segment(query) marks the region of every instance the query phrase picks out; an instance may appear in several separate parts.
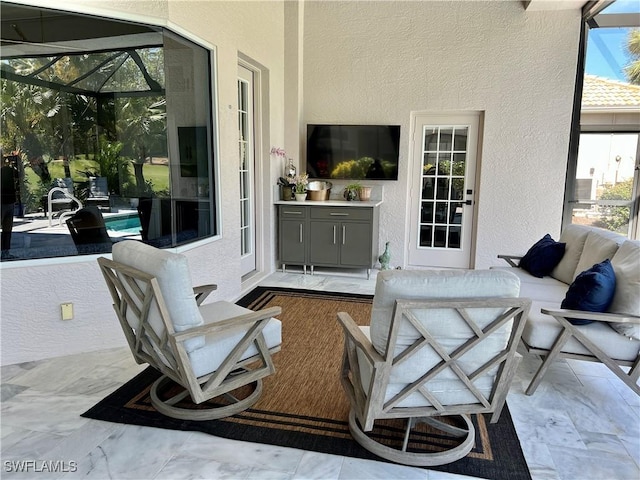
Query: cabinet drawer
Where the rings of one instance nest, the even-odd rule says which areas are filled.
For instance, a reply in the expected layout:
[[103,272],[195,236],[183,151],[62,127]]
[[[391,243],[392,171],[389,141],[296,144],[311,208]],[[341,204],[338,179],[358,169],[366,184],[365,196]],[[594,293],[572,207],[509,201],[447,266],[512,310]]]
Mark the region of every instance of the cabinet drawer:
[[295,218],[299,219],[306,218],[307,212],[307,208],[303,206],[299,206],[291,205],[293,206],[283,205],[279,205],[279,213],[281,218],[286,218],[291,219]]
[[344,207],[339,208],[325,207],[310,207],[311,212],[310,215],[312,219],[350,220],[372,220],[372,208]]

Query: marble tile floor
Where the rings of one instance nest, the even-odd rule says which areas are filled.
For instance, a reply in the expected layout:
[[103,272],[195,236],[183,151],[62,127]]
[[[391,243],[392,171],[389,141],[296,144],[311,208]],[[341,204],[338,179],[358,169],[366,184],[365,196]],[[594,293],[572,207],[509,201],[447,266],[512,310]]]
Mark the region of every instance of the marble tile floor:
[[[1,367],[1,478],[30,478],[45,479],[85,477],[95,479],[415,479],[430,480],[471,478],[422,469],[259,444],[227,440],[196,432],[184,432],[110,423],[83,418],[79,415],[144,368],[135,364],[126,347]],[[557,361],[533,396],[524,396],[524,390],[539,362],[536,358],[524,358],[507,400],[533,480],[613,479],[634,480],[640,478],[640,399],[601,365],[575,361]],[[314,276],[279,272],[264,280],[263,285],[373,294],[375,276],[368,280],[365,273],[334,275],[317,272]],[[45,462],[58,462],[70,472],[38,473],[31,464],[29,474],[14,471],[20,461],[35,461],[35,466],[42,472]]]

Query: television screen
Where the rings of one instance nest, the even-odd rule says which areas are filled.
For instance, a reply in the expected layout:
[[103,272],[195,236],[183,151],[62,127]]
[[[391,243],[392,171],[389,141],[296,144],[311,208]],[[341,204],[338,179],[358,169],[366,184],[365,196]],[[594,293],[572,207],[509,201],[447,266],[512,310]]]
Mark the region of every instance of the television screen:
[[311,178],[332,179],[348,179],[361,180],[365,179],[380,180],[397,180],[398,174],[400,126],[364,125],[311,125],[307,125],[307,172]]

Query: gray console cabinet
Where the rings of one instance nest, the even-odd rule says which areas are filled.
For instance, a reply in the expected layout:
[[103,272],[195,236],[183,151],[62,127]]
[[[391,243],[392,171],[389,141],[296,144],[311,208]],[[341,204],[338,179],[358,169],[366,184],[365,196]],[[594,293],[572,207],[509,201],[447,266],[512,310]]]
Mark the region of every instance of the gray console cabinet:
[[378,233],[379,209],[377,203],[371,206],[319,205],[282,205],[278,206],[279,218],[279,258],[284,272],[287,264],[303,265],[305,272],[308,265],[312,274],[315,266],[352,268],[366,268],[369,274],[378,257]]

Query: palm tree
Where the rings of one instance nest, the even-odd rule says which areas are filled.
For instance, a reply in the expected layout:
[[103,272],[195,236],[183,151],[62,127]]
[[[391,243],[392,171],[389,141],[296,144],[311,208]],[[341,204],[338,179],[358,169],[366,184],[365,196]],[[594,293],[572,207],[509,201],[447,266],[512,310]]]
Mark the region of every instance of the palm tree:
[[640,85],[640,29],[636,28],[629,31],[627,42],[627,49],[632,59],[630,64],[624,69],[628,80],[633,84]]

